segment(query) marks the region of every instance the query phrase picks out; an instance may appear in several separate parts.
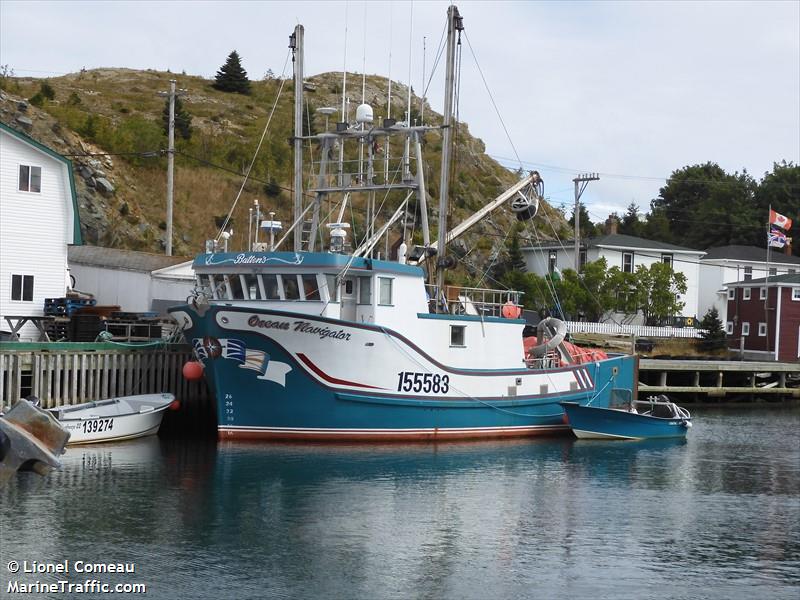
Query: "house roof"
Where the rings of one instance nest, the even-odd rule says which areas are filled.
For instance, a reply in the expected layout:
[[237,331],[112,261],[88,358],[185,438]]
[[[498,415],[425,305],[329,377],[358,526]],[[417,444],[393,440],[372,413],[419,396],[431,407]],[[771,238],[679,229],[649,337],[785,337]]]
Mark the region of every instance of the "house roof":
[[150,272],[181,263],[186,262],[189,258],[178,256],[169,256],[144,252],[108,248],[93,246],[73,246],[68,248],[68,260],[70,264],[82,264],[82,265],[143,272]]
[[[734,245],[708,248],[706,254],[701,260],[705,261],[712,260],[725,260],[745,262],[766,263],[766,249],[754,246]],[[769,259],[771,263],[800,265],[800,257],[792,256],[788,256],[779,252],[771,251]]]
[[61,162],[65,165],[68,176],[72,203],[72,207],[74,212],[73,227],[73,244],[79,245],[82,244],[82,240],[80,228],[80,217],[78,206],[73,170],[72,161],[24,133],[17,130],[0,121],[0,132],[4,132],[15,137],[19,140]]
[[[581,243],[583,248],[613,248],[646,249],[663,251],[691,253],[701,255],[705,252],[701,250],[697,250],[664,242],[655,241],[643,238],[621,234],[609,234],[590,238]],[[550,241],[530,245],[523,249],[558,249],[565,248],[570,249],[574,248],[574,240],[565,240],[561,243]]]
[[788,274],[775,276],[771,276],[767,278],[761,278],[725,284],[728,286],[735,287],[754,287],[767,285],[774,286],[787,286],[789,287],[800,286],[800,273],[795,273],[793,274]]

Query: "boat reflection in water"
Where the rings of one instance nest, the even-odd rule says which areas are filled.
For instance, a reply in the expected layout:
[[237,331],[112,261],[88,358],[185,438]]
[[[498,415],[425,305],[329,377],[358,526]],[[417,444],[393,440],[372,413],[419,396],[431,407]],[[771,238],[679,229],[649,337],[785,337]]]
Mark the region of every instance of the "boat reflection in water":
[[529,597],[533,587],[544,597],[653,596],[668,588],[673,597],[695,597],[699,588],[710,597],[793,597],[800,558],[799,452],[791,437],[799,422],[795,413],[735,415],[728,411],[723,418],[701,413],[703,425],[690,440],[587,442],[565,438],[434,444],[346,445],[203,443],[148,438],[121,444],[68,449],[62,470],[48,477],[20,476],[0,492],[3,551],[22,559],[132,561],[154,597],[247,597]]

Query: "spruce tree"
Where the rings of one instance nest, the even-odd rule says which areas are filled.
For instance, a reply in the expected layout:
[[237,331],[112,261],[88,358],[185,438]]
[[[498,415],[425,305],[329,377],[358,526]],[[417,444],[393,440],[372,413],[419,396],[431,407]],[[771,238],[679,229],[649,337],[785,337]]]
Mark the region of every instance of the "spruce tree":
[[699,325],[704,331],[700,334],[703,341],[701,345],[706,351],[714,351],[724,349],[727,345],[726,333],[716,308],[711,308],[704,316]]
[[[190,140],[192,131],[191,126],[192,116],[186,110],[180,98],[176,94],[174,112],[175,126],[175,130],[178,135],[185,140]],[[162,121],[164,133],[168,135],[169,127],[169,98],[167,98],[162,113]]]
[[250,82],[245,71],[241,65],[241,60],[235,49],[229,55],[225,63],[216,74],[213,87],[221,91],[241,93],[241,94],[250,94]]

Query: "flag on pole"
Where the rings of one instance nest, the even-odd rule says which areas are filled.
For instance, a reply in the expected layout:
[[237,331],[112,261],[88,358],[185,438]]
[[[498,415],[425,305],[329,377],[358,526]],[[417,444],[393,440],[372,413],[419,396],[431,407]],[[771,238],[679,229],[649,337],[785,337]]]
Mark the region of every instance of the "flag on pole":
[[774,227],[770,229],[768,236],[768,246],[776,248],[783,248],[787,242],[787,238],[786,234],[779,230]]
[[775,211],[770,208],[769,217],[769,221],[770,225],[773,225],[781,228],[785,230],[790,230],[793,221],[789,218]]

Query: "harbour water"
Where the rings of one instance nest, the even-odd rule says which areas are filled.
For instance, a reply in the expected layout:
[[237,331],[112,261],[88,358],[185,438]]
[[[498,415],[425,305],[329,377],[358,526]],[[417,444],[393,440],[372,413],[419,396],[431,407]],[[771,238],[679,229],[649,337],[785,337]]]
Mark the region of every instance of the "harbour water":
[[[694,409],[695,424],[686,441],[636,442],[577,441],[569,438],[468,443],[362,446],[234,444],[149,438],[127,443],[73,448],[63,457],[64,469],[45,478],[23,473],[0,491],[0,595],[11,597],[9,583],[81,582],[90,578],[109,583],[144,583],[147,598],[785,598],[800,596],[800,408]],[[25,565],[69,562],[70,573],[9,573],[9,562]],[[77,563],[133,563],[134,573],[86,573],[75,568]],[[98,597],[91,594],[47,593],[28,597]]]

